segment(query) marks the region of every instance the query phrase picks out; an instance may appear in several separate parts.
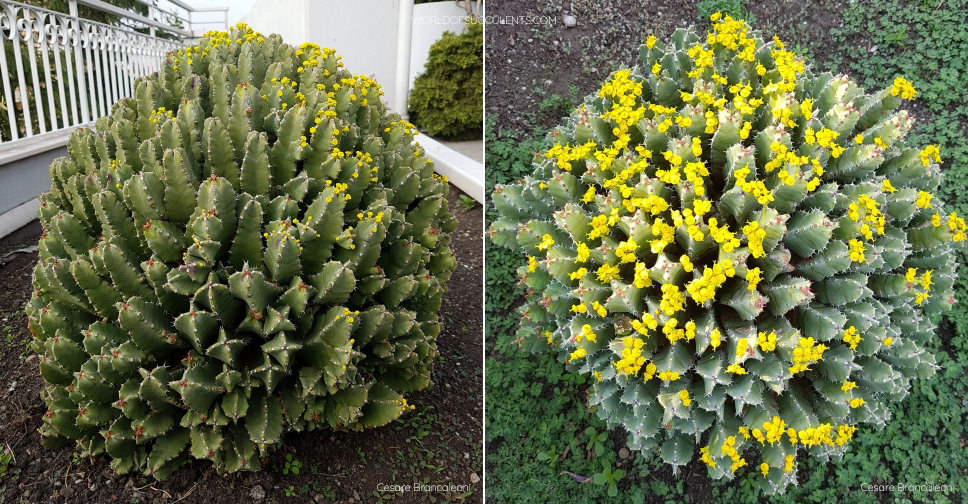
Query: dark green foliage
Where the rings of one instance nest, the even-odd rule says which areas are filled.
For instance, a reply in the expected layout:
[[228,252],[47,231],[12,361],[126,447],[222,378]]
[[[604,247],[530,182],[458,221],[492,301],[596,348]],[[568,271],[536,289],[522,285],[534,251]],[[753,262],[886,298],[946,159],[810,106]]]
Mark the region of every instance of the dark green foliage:
[[751,25],[755,24],[756,18],[748,11],[748,0],[700,0],[696,5],[698,16],[701,21],[707,21],[713,13],[719,12],[725,15],[729,15],[735,19],[742,19]]
[[68,157],[55,160],[51,167],[52,191],[41,196],[39,261],[34,271],[34,295],[26,309],[46,386],[42,396],[47,408],[40,431],[47,446],[76,443],[82,455],[109,454],[116,472],[141,471],[162,479],[190,457],[211,460],[218,471],[256,470],[285,432],[329,428],[358,430],[387,424],[409,408],[403,394],[429,386],[440,325],[437,315],[446,282],[455,265],[448,234],[457,226],[445,198],[448,189],[413,139],[416,132],[381,103],[377,83],[345,71],[334,52],[307,44],[294,49],[275,35],[264,37],[240,25],[229,32],[212,32],[195,46],[171,55],[159,73],[138,81],[134,98],[123,99],[91,129],[79,129],[69,138]]
[[408,107],[411,122],[431,136],[449,139],[465,139],[480,138],[482,130],[483,98],[483,30],[481,22],[470,22],[459,35],[446,31],[441,39],[432,45],[424,73],[417,77],[409,97]]

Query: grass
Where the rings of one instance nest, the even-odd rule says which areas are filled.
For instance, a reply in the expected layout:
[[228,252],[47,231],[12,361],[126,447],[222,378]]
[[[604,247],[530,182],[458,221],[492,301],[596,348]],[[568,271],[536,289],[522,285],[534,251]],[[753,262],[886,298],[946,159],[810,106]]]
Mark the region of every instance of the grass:
[[[485,429],[489,463],[488,498],[493,502],[598,502],[695,502],[695,496],[688,495],[682,477],[673,477],[653,453],[633,453],[624,461],[617,455],[625,445],[624,433],[614,432],[603,440],[591,440],[608,428],[585,408],[585,377],[570,373],[549,354],[526,355],[514,345],[517,316],[513,309],[522,297],[514,272],[524,258],[488,243],[486,250],[487,415]],[[797,467],[800,485],[775,498],[774,502],[962,502],[968,491],[968,342],[968,276],[961,275],[956,286],[957,304],[941,323],[940,335],[928,348],[936,355],[940,369],[932,379],[915,381],[908,398],[892,406],[892,420],[882,429],[861,428],[843,461],[806,460]],[[844,6],[843,25],[831,33],[840,51],[814,66],[844,72],[869,90],[889,86],[896,75],[905,75],[920,92],[913,109],[917,122],[909,140],[917,144],[940,144],[947,177],[941,193],[951,208],[968,215],[968,96],[968,28],[964,21],[968,0],[933,0],[905,2],[890,0],[883,2],[859,1]],[[543,147],[548,117],[575,104],[543,97],[539,89],[534,91],[548,107],[529,117],[528,126],[516,130],[500,129],[492,116],[486,123],[487,186],[509,182],[531,171],[530,161]],[[766,500],[744,475],[732,481],[711,481],[712,500],[719,502],[755,503]],[[733,16],[746,17],[746,1],[704,0],[697,7],[706,20],[705,9],[743,8]],[[801,32],[785,42],[809,59],[819,43]],[[868,484],[950,485],[941,489],[916,488],[893,492],[865,492]],[[580,483],[576,477],[591,477],[591,483]]]

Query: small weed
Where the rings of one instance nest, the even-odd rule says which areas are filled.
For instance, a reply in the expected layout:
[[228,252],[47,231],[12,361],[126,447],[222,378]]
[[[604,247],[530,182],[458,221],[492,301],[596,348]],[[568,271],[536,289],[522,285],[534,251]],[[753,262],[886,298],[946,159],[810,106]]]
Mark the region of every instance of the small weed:
[[461,194],[458,199],[458,203],[466,210],[471,210],[475,208],[479,203],[473,198],[465,194]]
[[290,485],[284,490],[286,498],[287,497],[292,497],[296,496],[296,492],[294,486]]
[[597,434],[595,428],[590,426],[584,430],[587,441],[587,446],[588,458],[597,457],[601,457],[605,452],[605,444],[608,440],[608,435],[607,430]]
[[13,454],[7,451],[2,452],[4,453],[0,453],[0,480],[2,480],[7,473],[10,463],[13,459]]
[[293,457],[292,454],[286,454],[286,460],[283,471],[283,475],[289,475],[290,473],[294,475],[298,475],[302,466],[301,462]]
[[593,482],[597,485],[607,485],[607,493],[609,497],[614,497],[618,494],[617,484],[625,475],[625,471],[617,468],[612,468],[610,463],[606,461],[603,465],[603,470],[593,476]]

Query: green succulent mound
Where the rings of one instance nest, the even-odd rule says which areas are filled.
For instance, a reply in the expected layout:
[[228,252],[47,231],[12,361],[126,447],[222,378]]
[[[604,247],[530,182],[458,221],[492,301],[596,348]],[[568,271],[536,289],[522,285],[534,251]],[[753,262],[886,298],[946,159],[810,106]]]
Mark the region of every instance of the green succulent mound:
[[480,138],[482,134],[483,114],[483,26],[481,22],[469,22],[460,34],[445,32],[441,38],[431,46],[424,73],[417,77],[408,99],[409,116],[413,123],[432,136],[459,140]]
[[771,493],[796,482],[796,456],[840,456],[860,424],[883,426],[890,416],[889,404],[907,395],[912,379],[932,376],[937,364],[923,344],[935,335],[937,315],[953,303],[954,244],[967,238],[964,218],[944,213],[931,193],[941,182],[938,147],[911,148],[904,138],[914,121],[897,106],[917,93],[901,76],[891,88],[868,94],[845,77],[813,73],[777,40],[767,41],[740,21],[718,16],[708,36],[680,29],[666,46],[651,37],[640,51],[642,67],[617,71],[548,137],[551,147],[536,161],[534,172],[516,183],[497,187],[492,200],[498,215],[489,232],[494,243],[523,252],[528,262],[518,270],[527,291],[517,338],[524,349],[556,352],[572,369],[592,376],[588,402],[609,425],[626,429],[632,449],[657,450],[665,462],[676,467],[689,463],[697,449],[712,478],[732,477],[750,467],[758,484]]
[[323,428],[358,429],[386,424],[408,409],[404,393],[428,387],[440,328],[437,315],[446,282],[455,266],[448,235],[457,226],[445,199],[448,188],[414,140],[413,127],[385,109],[377,83],[348,73],[333,52],[308,44],[295,48],[239,25],[228,32],[211,32],[196,45],[170,56],[159,72],[138,82],[134,98],[123,99],[91,129],[80,129],[70,136],[67,156],[51,164],[52,189],[41,197],[39,216],[44,229],[33,279],[35,291],[27,309],[45,386],[42,396],[48,408],[40,431],[50,447],[74,441],[85,456],[107,452],[117,472],[139,470],[162,479],[189,457],[211,460],[218,471],[258,470],[261,460],[285,432]]

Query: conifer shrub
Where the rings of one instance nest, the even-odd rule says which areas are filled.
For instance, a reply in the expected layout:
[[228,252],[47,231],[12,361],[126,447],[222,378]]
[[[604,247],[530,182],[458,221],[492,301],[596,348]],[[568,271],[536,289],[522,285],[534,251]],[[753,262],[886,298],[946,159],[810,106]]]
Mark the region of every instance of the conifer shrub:
[[481,138],[483,125],[483,28],[481,22],[469,22],[460,34],[445,32],[440,40],[432,44],[424,73],[417,77],[409,97],[409,116],[411,121],[431,136],[457,140]]

